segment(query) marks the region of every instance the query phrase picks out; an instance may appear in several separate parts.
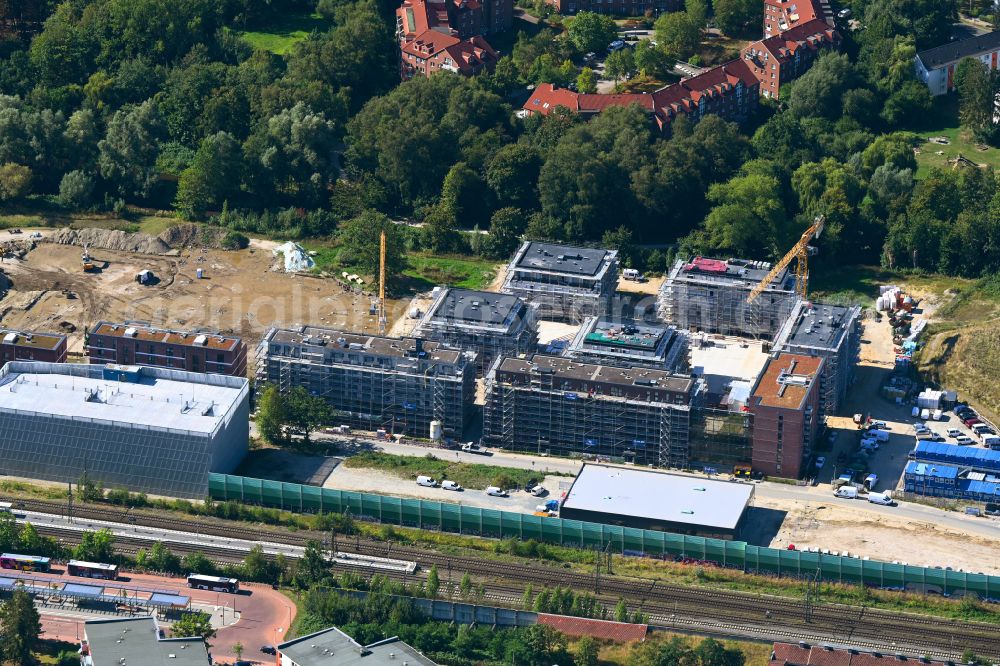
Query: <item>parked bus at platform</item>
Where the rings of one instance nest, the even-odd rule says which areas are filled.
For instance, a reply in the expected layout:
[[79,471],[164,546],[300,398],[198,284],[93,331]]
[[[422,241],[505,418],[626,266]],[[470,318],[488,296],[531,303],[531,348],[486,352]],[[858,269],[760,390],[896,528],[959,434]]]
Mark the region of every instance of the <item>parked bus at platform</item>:
[[0,568],[5,569],[13,569],[23,571],[48,572],[50,567],[50,558],[38,556],[4,553],[0,555]]
[[112,580],[118,579],[118,569],[117,565],[111,564],[90,562],[74,560],[69,560],[67,567],[67,573],[72,576]]
[[190,574],[187,579],[188,586],[192,588],[223,592],[236,593],[239,589],[238,579],[197,574]]

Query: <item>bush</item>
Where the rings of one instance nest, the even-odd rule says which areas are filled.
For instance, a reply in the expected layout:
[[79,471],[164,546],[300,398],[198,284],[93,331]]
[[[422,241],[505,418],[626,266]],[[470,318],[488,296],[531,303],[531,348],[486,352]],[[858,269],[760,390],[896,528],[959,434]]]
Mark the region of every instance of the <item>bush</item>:
[[80,170],[75,170],[67,173],[62,177],[59,187],[58,202],[68,208],[87,208],[92,204],[95,181],[93,177]]
[[239,232],[230,230],[223,237],[220,244],[224,249],[233,250],[245,249],[249,244],[249,238],[245,235]]

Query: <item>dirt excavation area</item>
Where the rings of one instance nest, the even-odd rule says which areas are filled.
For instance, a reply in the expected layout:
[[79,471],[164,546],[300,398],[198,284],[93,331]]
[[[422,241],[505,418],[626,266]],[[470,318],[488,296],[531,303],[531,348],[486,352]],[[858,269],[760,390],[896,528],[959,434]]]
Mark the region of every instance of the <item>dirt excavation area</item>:
[[[46,237],[18,258],[9,253],[0,264],[8,283],[0,303],[0,323],[2,327],[43,332],[58,332],[68,335],[71,354],[83,352],[83,330],[101,320],[120,322],[131,320],[161,327],[188,330],[208,329],[242,336],[252,350],[270,327],[312,324],[373,333],[378,328],[375,316],[370,314],[371,296],[351,292],[335,280],[301,273],[284,273],[280,257],[275,257],[270,248],[256,242],[244,250],[226,250],[197,247],[152,247],[163,252],[151,255],[115,249],[87,248],[96,270],[84,273],[81,245],[57,244]],[[386,312],[391,321],[404,312],[406,301],[388,301]],[[138,284],[135,276],[144,269],[156,276],[150,285]]]
[[[975,527],[981,528],[998,527],[995,523],[985,524],[982,518],[968,518],[981,523],[960,524],[967,517],[956,515],[954,520],[961,522],[953,527],[939,521],[892,515],[890,511],[869,510],[860,502],[849,502],[846,506],[838,503],[845,501],[832,498],[828,501],[772,500],[758,497],[754,506],[777,509],[787,512],[780,529],[771,542],[771,547],[785,549],[791,543],[799,550],[813,547],[890,562],[896,561],[918,566],[943,567],[977,573],[1000,574],[1000,560],[996,557],[1000,544],[1000,529],[969,529]],[[996,532],[995,538],[989,535],[990,530]]]

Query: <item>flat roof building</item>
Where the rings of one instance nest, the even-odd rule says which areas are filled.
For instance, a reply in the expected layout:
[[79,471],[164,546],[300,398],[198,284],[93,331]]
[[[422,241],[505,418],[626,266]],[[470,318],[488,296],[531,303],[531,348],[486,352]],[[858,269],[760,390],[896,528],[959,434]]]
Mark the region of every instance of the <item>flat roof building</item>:
[[445,436],[461,438],[472,407],[475,393],[476,353],[419,338],[396,338],[350,333],[341,330],[311,326],[294,329],[270,329],[257,350],[257,373],[258,387],[269,382],[285,392],[296,386],[303,386],[312,394],[324,398],[334,412],[334,423],[424,437],[429,436],[431,421],[440,421]]
[[76,482],[84,472],[106,486],[168,496],[199,498],[207,497],[209,472],[233,472],[247,452],[249,433],[249,391],[247,379],[150,367],[8,362],[0,372],[0,474],[61,482]]
[[685,476],[653,471],[593,464],[585,464],[564,499],[560,509],[560,518],[646,529],[653,529],[709,537],[731,539],[738,536],[754,493],[754,485],[710,480],[701,477]]
[[781,353],[769,360],[751,393],[748,408],[753,415],[752,446],[752,465],[754,470],[770,475],[788,478],[798,478],[805,470],[805,462],[811,454],[820,424],[820,400],[824,360],[820,357]]
[[538,337],[534,308],[518,297],[508,294],[453,288],[436,288],[437,294],[413,334],[424,339],[478,352],[477,369],[480,374],[491,366],[496,357],[522,354],[534,351]]
[[81,645],[81,666],[204,666],[210,662],[205,641],[202,637],[179,638],[160,638],[160,628],[153,616],[138,618],[116,618],[89,620],[84,623],[84,635]]
[[539,319],[578,322],[589,316],[603,316],[609,313],[618,278],[618,264],[617,251],[597,248],[574,247],[535,241],[525,241],[517,251],[508,268],[502,291],[519,297],[537,306]]
[[246,377],[247,373],[247,351],[245,343],[238,337],[209,332],[186,332],[154,327],[137,322],[115,323],[99,321],[85,337],[85,349],[91,363],[106,364],[137,365],[172,368],[181,370]]
[[687,371],[688,334],[674,328],[633,321],[614,322],[596,317],[586,318],[580,329],[563,352],[564,356],[582,362],[624,367],[645,367],[673,372],[683,372]]
[[67,361],[67,341],[65,336],[60,334],[42,333],[9,329],[0,329],[0,364],[15,360],[63,363]]
[[752,304],[747,304],[747,298],[755,286],[772,270],[769,262],[734,259],[722,260],[696,257],[690,261],[677,260],[658,294],[658,312],[662,320],[683,330],[770,339],[776,335],[789,316],[797,299],[795,275],[786,269],[782,270]]
[[824,358],[824,374],[820,408],[823,415],[833,415],[839,411],[846,397],[847,390],[853,379],[855,367],[860,348],[860,306],[843,306],[814,303],[800,300],[796,304],[789,318],[776,337],[773,349],[777,352],[816,356]]
[[390,638],[367,645],[361,645],[335,626],[330,628],[289,641],[277,646],[281,666],[330,666],[335,663],[339,666],[399,666],[404,663],[414,666],[437,666],[435,662],[396,637]]
[[573,359],[538,354],[527,358],[504,358],[497,361],[487,375],[483,438],[491,444],[510,449],[559,454],[587,453],[649,464],[682,466],[688,461],[690,408],[696,382],[687,376],[641,367],[619,367],[581,363]]

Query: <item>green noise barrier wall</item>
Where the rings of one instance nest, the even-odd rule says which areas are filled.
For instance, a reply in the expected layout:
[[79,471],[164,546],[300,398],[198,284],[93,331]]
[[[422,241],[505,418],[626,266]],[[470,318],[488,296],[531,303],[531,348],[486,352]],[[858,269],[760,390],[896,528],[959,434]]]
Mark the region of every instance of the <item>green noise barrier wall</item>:
[[472,507],[457,504],[321,488],[312,486],[213,473],[208,480],[211,500],[233,501],[304,513],[350,513],[354,518],[393,525],[496,538],[534,539],[545,543],[603,549],[609,546],[616,552],[657,557],[684,557],[750,572],[797,577],[817,577],[824,581],[864,584],[875,587],[952,594],[974,593],[983,599],[1000,600],[1000,577],[806,552],[755,546],[739,541],[731,541]]

